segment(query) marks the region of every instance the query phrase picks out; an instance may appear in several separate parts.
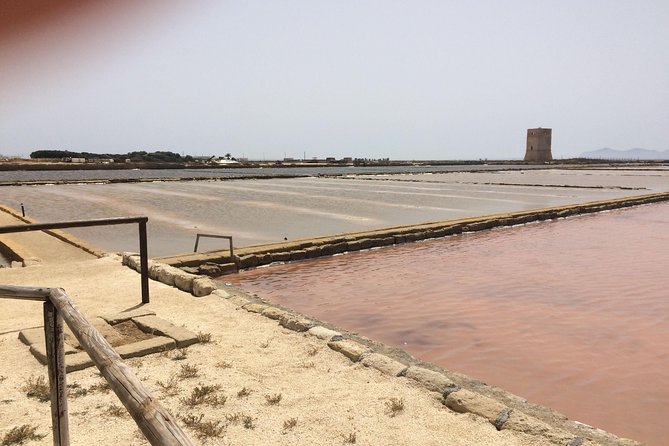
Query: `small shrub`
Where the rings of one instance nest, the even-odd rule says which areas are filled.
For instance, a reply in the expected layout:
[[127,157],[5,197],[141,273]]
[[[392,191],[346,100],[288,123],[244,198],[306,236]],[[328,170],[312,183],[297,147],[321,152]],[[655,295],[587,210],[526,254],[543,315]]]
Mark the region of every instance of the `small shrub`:
[[182,398],[181,402],[188,407],[192,407],[203,404],[208,404],[214,406],[221,406],[225,404],[227,397],[215,395],[215,394],[221,387],[217,385],[211,386],[201,385],[203,386],[198,386],[193,389],[190,396],[186,398]]
[[45,437],[45,435],[40,435],[36,434],[37,426],[33,426],[26,424],[13,428],[4,435],[1,445],[6,446],[22,444],[30,440],[38,440]]
[[242,389],[237,392],[237,396],[240,398],[246,397],[250,395],[252,391],[246,387],[243,387]]
[[195,431],[198,437],[202,440],[209,438],[220,437],[224,430],[225,426],[219,421],[203,421],[204,415],[195,416],[195,415],[190,414],[181,418],[184,425]]
[[283,425],[284,432],[285,431],[292,429],[296,426],[298,421],[297,418],[291,418],[284,420]]
[[97,383],[92,385],[88,390],[92,392],[98,392],[106,394],[110,392],[111,389],[108,382],[104,379]]
[[187,354],[188,354],[187,348],[181,348],[176,350],[173,357],[172,356],[172,360],[177,361],[183,360],[187,358]]
[[391,417],[393,417],[404,411],[405,407],[403,398],[392,397],[385,403]]
[[260,344],[259,345],[260,348],[265,349],[269,347],[270,343],[270,341],[268,340],[264,342],[263,342]]
[[28,397],[35,398],[42,402],[49,401],[50,399],[50,388],[44,376],[38,376],[36,377],[31,375],[25,382],[22,388]]
[[242,423],[244,427],[245,428],[251,430],[255,429],[256,425],[255,424],[255,419],[250,416],[246,415],[242,418]]
[[225,369],[230,368],[232,367],[232,363],[225,361],[221,361],[217,363],[214,365],[218,368]]
[[159,386],[162,393],[167,396],[173,396],[177,395],[180,391],[177,378],[173,375],[165,384],[161,381],[156,381],[156,385]]
[[232,414],[226,414],[225,417],[229,423],[236,424],[241,422],[243,426],[247,429],[255,429],[256,425],[255,424],[255,419],[249,415],[245,414],[241,412],[237,412]]
[[110,416],[117,417],[123,417],[126,413],[125,409],[123,407],[115,405],[116,404],[111,404],[107,409],[105,413]]
[[178,374],[177,375],[178,378],[182,379],[193,378],[198,376],[199,375],[199,371],[197,367],[187,364],[183,364]]
[[68,391],[68,395],[69,395],[75,398],[77,397],[84,396],[88,394],[88,390],[89,389],[83,388],[77,383],[75,382],[67,385]]
[[353,431],[347,435],[343,435],[344,441],[346,443],[351,444],[355,444],[357,440],[357,435],[355,431]]
[[315,346],[311,346],[307,352],[307,354],[310,356],[314,356],[320,351],[320,347]]
[[273,395],[265,395],[266,402],[270,405],[278,405],[282,399],[282,394],[275,394]]
[[210,343],[211,341],[211,333],[208,333],[198,332],[197,337],[198,342],[203,344]]

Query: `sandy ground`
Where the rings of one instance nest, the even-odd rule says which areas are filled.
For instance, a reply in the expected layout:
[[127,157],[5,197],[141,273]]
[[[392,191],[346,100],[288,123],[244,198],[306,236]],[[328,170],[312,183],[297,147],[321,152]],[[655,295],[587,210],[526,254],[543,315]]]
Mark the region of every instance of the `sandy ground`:
[[[151,280],[151,303],[146,306],[162,318],[194,331],[211,334],[212,342],[188,347],[184,360],[177,360],[175,353],[152,355],[127,361],[139,377],[172,414],[178,417],[204,414],[203,420],[219,421],[224,427],[219,437],[200,439],[192,429],[185,428],[196,442],[208,444],[283,445],[343,445],[355,435],[355,444],[368,445],[541,445],[549,442],[513,431],[497,431],[489,422],[470,414],[457,414],[442,405],[439,395],[419,387],[405,377],[392,378],[353,362],[328,348],[324,341],[280,327],[275,321],[237,308],[230,301],[214,295],[199,298]],[[40,303],[0,299],[0,423],[0,439],[12,428],[24,424],[32,424],[43,438],[29,444],[52,444],[49,403],[28,398],[22,388],[29,377],[46,376],[46,367],[39,364],[17,337],[19,330],[42,325],[42,312]],[[105,313],[121,311],[138,306],[140,301],[139,274],[121,265],[116,256],[106,258],[0,270],[0,284],[63,287],[82,312],[89,318]],[[125,410],[120,417],[109,413],[111,407],[122,406],[113,393],[96,390],[95,385],[103,381],[94,367],[68,374],[68,384],[74,386],[68,399],[72,445],[109,444],[148,445]],[[213,406],[204,404],[189,408],[182,400],[198,385],[220,385],[218,394],[228,397],[223,405]],[[163,391],[157,381],[168,383],[185,365],[196,367],[198,376],[191,378],[174,378],[178,382],[175,395]],[[404,410],[392,417],[388,407],[391,397],[404,400]],[[279,404],[268,404],[267,395],[282,395]],[[290,418],[298,420],[294,428],[283,427]],[[251,392],[244,397],[242,389]]]

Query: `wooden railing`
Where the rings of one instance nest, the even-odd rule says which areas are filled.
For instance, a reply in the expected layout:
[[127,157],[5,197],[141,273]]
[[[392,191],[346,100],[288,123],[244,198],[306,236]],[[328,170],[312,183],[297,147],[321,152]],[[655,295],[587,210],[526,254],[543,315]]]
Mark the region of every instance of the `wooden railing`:
[[149,303],[149,285],[148,262],[147,233],[147,227],[148,217],[139,216],[141,217],[127,217],[85,220],[59,222],[4,226],[0,227],[0,234],[9,233],[15,233],[35,231],[46,231],[56,229],[113,225],[138,223],[139,227],[140,269],[142,303]]
[[233,259],[233,240],[232,236],[221,235],[209,234],[202,234],[198,233],[197,235],[196,233],[196,239],[195,243],[194,250],[193,252],[197,252],[198,247],[200,238],[215,238],[226,239],[230,242],[229,243],[230,258]]
[[53,439],[54,446],[69,446],[69,438],[63,320],[67,323],[74,335],[128,411],[151,445],[170,445],[177,446],[194,444],[178,425],[170,413],[149,392],[116,352],[99,332],[74,305],[63,289],[8,286],[0,285],[0,298],[41,301],[43,303],[48,375],[49,375]]

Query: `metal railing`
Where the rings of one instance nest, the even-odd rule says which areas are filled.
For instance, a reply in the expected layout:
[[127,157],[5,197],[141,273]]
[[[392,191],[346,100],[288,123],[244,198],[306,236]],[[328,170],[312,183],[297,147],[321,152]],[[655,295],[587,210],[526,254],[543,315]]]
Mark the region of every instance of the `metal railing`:
[[54,446],[70,446],[69,431],[63,323],[63,319],[72,331],[74,335],[130,414],[151,445],[190,446],[194,444],[178,425],[175,419],[150,393],[101,334],[74,305],[63,289],[8,286],[0,286],[0,298],[43,301],[44,323],[50,392],[53,439]]
[[0,227],[0,234],[36,231],[82,227],[113,225],[138,223],[139,227],[140,263],[141,289],[142,303],[149,303],[149,285],[147,235],[146,225],[148,221],[148,217],[121,217],[119,218],[114,218],[72,221],[49,223],[43,223],[19,225],[5,226]]
[[229,245],[230,257],[232,260],[233,256],[233,240],[232,236],[221,235],[209,234],[202,234],[198,233],[197,235],[196,233],[196,239],[195,243],[194,250],[193,252],[197,252],[198,247],[200,238],[215,238],[226,239],[229,241]]

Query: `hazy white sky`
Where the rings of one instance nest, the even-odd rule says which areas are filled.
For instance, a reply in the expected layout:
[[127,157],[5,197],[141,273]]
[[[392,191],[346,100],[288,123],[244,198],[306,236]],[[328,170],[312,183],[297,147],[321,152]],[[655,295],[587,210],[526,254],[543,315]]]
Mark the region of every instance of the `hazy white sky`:
[[[342,156],[401,159],[511,159],[523,157],[527,127],[553,127],[553,156],[560,159],[603,147],[669,149],[669,0],[537,1],[367,1],[183,1],[149,0],[142,2],[79,2],[105,5],[73,7],[40,22],[18,26],[0,37],[0,155],[26,155],[38,149],[110,152],[169,150],[192,155],[232,155],[260,159]],[[12,1],[0,0],[0,8],[9,8]]]

